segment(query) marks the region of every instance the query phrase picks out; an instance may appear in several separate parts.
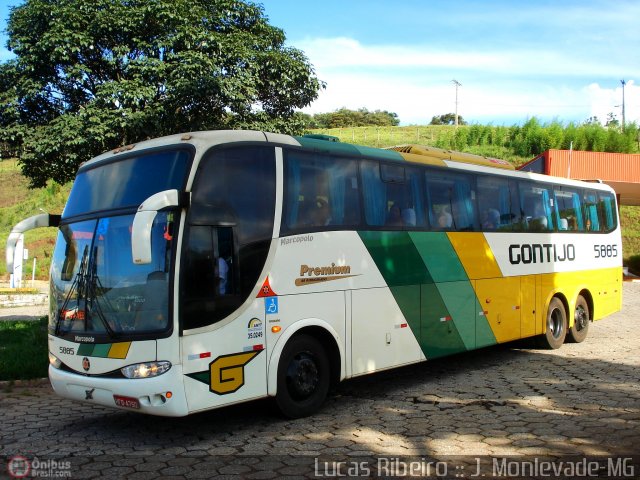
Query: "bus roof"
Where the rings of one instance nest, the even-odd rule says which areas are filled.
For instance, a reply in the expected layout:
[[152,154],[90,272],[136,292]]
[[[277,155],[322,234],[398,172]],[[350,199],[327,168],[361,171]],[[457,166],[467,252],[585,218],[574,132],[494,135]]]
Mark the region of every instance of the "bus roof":
[[[383,149],[339,142],[327,136],[292,136],[258,131],[238,130],[217,130],[183,133],[142,141],[135,144],[115,149],[100,155],[81,165],[80,170],[86,169],[124,154],[172,145],[186,145],[205,150],[214,145],[251,142],[261,142],[307,148],[324,153],[400,162],[409,162],[470,171],[499,174],[520,178],[529,178],[536,181],[561,183],[567,185],[584,186],[584,182],[519,171],[506,161],[472,154],[441,149],[429,146],[412,144],[395,146]],[[592,184],[592,188],[610,189],[602,184]]]

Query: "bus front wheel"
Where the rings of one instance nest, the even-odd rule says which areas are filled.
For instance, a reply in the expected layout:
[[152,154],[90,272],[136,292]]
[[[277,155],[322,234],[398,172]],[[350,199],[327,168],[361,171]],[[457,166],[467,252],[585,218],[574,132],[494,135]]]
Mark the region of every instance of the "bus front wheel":
[[548,349],[558,349],[563,345],[567,332],[567,317],[564,305],[560,299],[554,296],[549,305],[546,321],[546,333],[540,336],[541,346]]
[[301,334],[294,337],[286,344],[281,355],[278,366],[276,402],[282,414],[289,418],[299,418],[307,416],[318,410],[326,398],[330,384],[330,364],[325,349],[317,339],[308,335]]
[[577,298],[574,313],[574,325],[569,330],[567,337],[568,340],[574,343],[582,343],[586,338],[588,333],[590,321],[590,314],[588,305],[585,299],[580,294]]

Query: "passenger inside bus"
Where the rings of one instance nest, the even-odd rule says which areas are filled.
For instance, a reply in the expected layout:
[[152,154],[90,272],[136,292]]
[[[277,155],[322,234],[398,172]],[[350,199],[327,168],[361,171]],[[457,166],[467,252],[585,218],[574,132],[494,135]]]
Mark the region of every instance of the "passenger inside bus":
[[218,287],[218,291],[220,295],[225,295],[227,292],[227,286],[228,274],[229,268],[227,263],[224,258],[220,257],[218,259],[218,270],[217,275]]
[[332,219],[329,205],[327,201],[319,197],[316,201],[316,207],[313,211],[311,217],[313,226],[326,226],[331,224]]
[[403,226],[404,224],[401,213],[400,207],[396,204],[393,204],[389,210],[385,224],[385,225],[390,226]]
[[406,208],[402,210],[402,220],[405,226],[408,226],[415,227],[417,223],[417,218],[416,214],[415,209],[411,208]]
[[488,230],[494,230],[498,228],[500,224],[500,212],[493,208],[489,208],[484,214],[483,219],[482,228]]
[[448,207],[446,206],[442,206],[440,212],[438,216],[438,227],[441,229],[446,229],[451,228],[453,219],[452,214],[448,211]]

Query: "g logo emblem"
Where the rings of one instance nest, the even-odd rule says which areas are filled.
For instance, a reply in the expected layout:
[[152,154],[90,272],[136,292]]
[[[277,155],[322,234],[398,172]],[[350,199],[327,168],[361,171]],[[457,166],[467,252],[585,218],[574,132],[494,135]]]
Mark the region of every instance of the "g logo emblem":
[[82,360],[82,366],[85,371],[89,371],[90,367],[90,361],[88,357],[84,357]]
[[261,350],[239,353],[221,356],[217,358],[209,364],[210,378],[210,391],[217,394],[222,395],[232,393],[241,388],[244,384],[244,367],[254,358],[259,354]]

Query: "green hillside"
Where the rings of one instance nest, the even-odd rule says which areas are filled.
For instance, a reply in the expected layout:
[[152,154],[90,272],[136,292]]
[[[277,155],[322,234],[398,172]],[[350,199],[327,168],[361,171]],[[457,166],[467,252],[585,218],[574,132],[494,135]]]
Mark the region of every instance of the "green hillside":
[[[466,133],[456,133],[451,126],[411,126],[409,127],[359,127],[313,131],[339,137],[341,141],[376,147],[383,147],[407,143],[415,143],[447,148],[458,146],[461,151],[508,160],[515,165],[519,165],[531,159],[534,155],[525,156],[514,153],[513,143],[498,137],[505,134],[502,127],[484,127],[480,126],[460,127]],[[61,213],[68,195],[71,183],[62,186],[50,181],[46,187],[39,189],[28,189],[28,180],[21,175],[18,163],[14,160],[2,160],[0,164],[0,256],[0,280],[8,280],[5,264],[5,244],[11,227],[23,219],[45,211],[49,213]],[[37,257],[36,279],[47,279],[57,229],[49,228],[30,231],[25,236],[26,247],[29,251],[30,259],[24,263],[24,279],[30,279],[33,259]],[[623,250],[626,263],[631,256],[640,256],[640,207],[621,207],[621,221],[623,229]]]
[[[0,166],[0,213],[0,279],[7,281],[10,275],[6,272],[5,257],[6,240],[12,227],[23,219],[43,212],[52,213],[61,213],[71,188],[71,184],[62,186],[50,181],[46,187],[39,189],[29,189],[27,179],[21,175],[19,167],[16,160],[2,160]],[[29,251],[29,259],[25,262],[23,270],[23,279],[30,279],[32,274],[33,258],[36,257],[36,279],[47,279],[50,265],[50,260],[56,236],[56,229],[52,228],[31,230],[25,234],[25,246]]]

